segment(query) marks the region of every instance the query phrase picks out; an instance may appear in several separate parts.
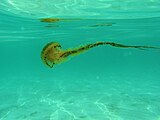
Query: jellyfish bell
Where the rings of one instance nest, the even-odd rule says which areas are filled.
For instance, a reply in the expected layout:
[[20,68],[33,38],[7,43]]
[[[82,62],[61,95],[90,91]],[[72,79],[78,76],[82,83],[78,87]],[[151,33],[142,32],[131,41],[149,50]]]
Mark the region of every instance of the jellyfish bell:
[[51,42],[47,44],[43,49],[41,53],[41,58],[42,60],[47,66],[52,67],[53,67],[53,66],[59,59],[59,57],[61,53],[61,45],[57,42]]

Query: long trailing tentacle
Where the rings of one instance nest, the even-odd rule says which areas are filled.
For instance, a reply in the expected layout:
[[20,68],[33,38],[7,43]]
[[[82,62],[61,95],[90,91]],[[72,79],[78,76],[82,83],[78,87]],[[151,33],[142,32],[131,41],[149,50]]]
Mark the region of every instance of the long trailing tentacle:
[[114,47],[127,48],[134,48],[142,50],[148,49],[152,48],[150,49],[160,49],[160,48],[151,46],[139,46],[125,45],[117,43],[111,42],[96,42],[98,43],[90,44],[86,45],[79,48],[78,49],[70,50],[61,55],[61,57],[68,57],[70,55],[75,55],[83,52],[97,46],[104,45],[110,45]]

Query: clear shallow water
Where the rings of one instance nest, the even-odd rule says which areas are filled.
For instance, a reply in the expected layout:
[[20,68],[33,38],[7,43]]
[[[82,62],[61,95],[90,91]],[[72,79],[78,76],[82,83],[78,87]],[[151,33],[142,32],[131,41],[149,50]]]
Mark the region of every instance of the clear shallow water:
[[[40,22],[39,17],[32,17],[25,14],[18,14],[9,6],[10,11],[6,11],[6,7],[3,6],[5,1],[1,2],[0,25],[0,52],[1,56],[0,63],[0,120],[160,120],[160,91],[160,69],[160,50],[147,50],[145,51],[133,49],[121,49],[108,46],[97,47],[85,53],[75,57],[64,63],[56,66],[52,69],[47,68],[42,62],[40,58],[41,51],[45,44],[51,41],[61,42],[63,49],[72,48],[89,43],[93,43],[99,41],[111,41],[131,45],[145,45],[160,46],[159,39],[160,41],[160,29],[159,17],[153,17],[149,15],[144,18],[138,19],[135,15],[133,19],[128,19],[124,17],[123,19],[110,19],[95,19],[96,17],[92,16],[94,19],[87,19],[71,21],[62,21],[54,23],[44,23]],[[37,16],[42,14],[36,13]],[[112,23],[112,26],[107,25]]]

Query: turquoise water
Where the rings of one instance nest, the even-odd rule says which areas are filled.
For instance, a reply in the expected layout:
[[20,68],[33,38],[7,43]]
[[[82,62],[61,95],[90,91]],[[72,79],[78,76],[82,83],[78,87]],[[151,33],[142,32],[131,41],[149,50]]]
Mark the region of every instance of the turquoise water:
[[[45,2],[38,0],[33,0],[30,2],[23,0],[2,0],[0,4],[0,92],[0,120],[160,120],[160,50],[148,49],[149,50],[127,49],[117,48],[109,46],[103,46],[95,48],[81,55],[70,58],[68,61],[58,65],[51,69],[44,65],[40,58],[41,51],[48,42],[55,41],[60,43],[63,49],[73,48],[90,43],[94,43],[98,41],[110,41],[128,45],[147,45],[160,47],[160,23],[159,6],[160,4],[158,0],[142,0],[139,4],[135,1],[122,2],[121,0],[95,0],[95,2],[80,0],[79,1],[73,0],[55,2],[48,0]],[[52,17],[57,17],[64,18],[83,18],[80,20],[61,21],[53,23],[48,23],[40,22],[39,18]],[[144,4],[144,6],[139,5]]]

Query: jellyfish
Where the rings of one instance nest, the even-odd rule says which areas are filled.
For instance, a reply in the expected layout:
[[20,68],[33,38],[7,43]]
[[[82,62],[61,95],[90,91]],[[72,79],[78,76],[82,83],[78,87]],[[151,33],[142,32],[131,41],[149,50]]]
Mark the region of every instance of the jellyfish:
[[139,46],[129,45],[125,45],[117,43],[111,42],[98,42],[81,46],[77,48],[71,49],[63,50],[61,46],[58,42],[51,42],[44,46],[44,47],[41,53],[41,58],[44,63],[45,64],[49,67],[52,68],[54,65],[62,63],[66,61],[69,56],[73,56],[78,55],[82,53],[91,49],[92,48],[103,45],[109,45],[114,47],[125,48],[133,48],[143,50],[152,48],[155,49],[160,49],[160,48],[151,46]]

